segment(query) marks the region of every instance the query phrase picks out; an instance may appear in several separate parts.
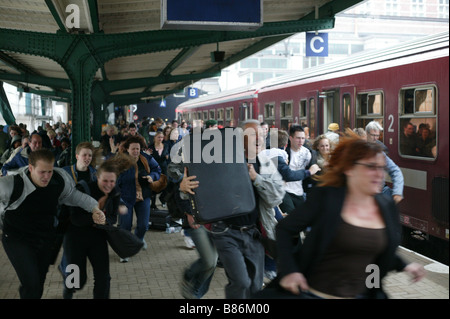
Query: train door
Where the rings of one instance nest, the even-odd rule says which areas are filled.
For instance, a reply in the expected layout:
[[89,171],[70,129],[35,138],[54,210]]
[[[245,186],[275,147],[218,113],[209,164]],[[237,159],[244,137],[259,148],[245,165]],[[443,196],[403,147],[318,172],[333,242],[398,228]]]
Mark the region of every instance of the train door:
[[321,129],[322,127],[321,133],[326,133],[329,123],[340,123],[340,105],[339,100],[340,96],[339,94],[339,90],[330,90],[328,91],[324,91],[319,93],[319,109],[322,116],[321,119]]
[[318,123],[317,119],[319,115],[317,107],[318,91],[309,91],[308,93],[307,91],[306,111],[307,123],[308,123],[310,139],[313,139],[317,137],[319,133]]
[[356,87],[352,85],[353,86],[341,86],[340,89],[341,112],[341,121],[342,127],[341,131],[343,131],[347,128],[354,128],[354,114],[352,105],[355,105],[354,100],[356,92]]
[[252,103],[250,103],[244,102],[240,104],[239,109],[239,116],[237,125],[239,125],[239,123],[247,120],[251,118],[252,118],[251,109],[252,111]]

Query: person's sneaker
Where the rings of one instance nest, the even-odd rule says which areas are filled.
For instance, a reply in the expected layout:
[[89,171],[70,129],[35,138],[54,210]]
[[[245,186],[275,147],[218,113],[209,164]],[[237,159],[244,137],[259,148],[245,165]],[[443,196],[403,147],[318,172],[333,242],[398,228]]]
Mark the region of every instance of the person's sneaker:
[[143,243],[142,251],[143,250],[147,250],[148,247],[146,242],[144,238]]
[[185,280],[182,280],[181,283],[181,292],[182,296],[186,299],[197,299],[199,298],[194,295],[192,286]]
[[127,263],[129,260],[129,258],[120,258],[120,263]]
[[194,249],[196,247],[194,242],[193,241],[190,236],[188,236],[184,235],[184,239],[186,247],[189,249]]

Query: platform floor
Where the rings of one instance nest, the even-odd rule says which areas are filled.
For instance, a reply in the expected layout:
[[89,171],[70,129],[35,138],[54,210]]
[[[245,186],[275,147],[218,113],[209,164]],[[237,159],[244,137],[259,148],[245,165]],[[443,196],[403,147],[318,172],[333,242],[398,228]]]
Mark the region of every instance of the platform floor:
[[[120,263],[116,254],[110,249],[111,287],[111,298],[118,299],[182,299],[179,286],[182,270],[198,258],[196,250],[186,248],[182,233],[167,234],[163,231],[149,230],[145,238],[148,244],[148,249],[139,253],[130,259],[129,263]],[[427,276],[420,282],[413,284],[405,273],[390,273],[384,280],[384,286],[387,293],[394,299],[449,299],[449,281],[448,266],[437,263],[411,251],[400,248],[398,252],[410,261],[416,261],[424,265],[427,270]],[[2,247],[0,247],[0,299],[19,299],[18,289],[19,283],[16,274],[7,257]],[[45,286],[43,299],[62,299],[62,278],[56,267],[52,265],[49,269]],[[209,290],[203,299],[224,299],[224,287],[227,281],[223,268],[217,268]],[[74,294],[74,299],[92,299],[93,282],[91,268],[89,267],[88,282],[84,288]]]

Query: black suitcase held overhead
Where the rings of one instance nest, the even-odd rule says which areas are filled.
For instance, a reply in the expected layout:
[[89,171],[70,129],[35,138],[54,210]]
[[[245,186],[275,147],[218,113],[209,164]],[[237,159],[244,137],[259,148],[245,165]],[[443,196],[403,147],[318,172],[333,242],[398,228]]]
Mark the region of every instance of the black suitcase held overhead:
[[188,169],[188,176],[196,176],[200,186],[194,190],[195,195],[190,195],[191,206],[194,217],[198,223],[204,224],[252,212],[256,205],[252,186],[244,154],[243,137],[242,128],[227,128],[214,130],[205,130],[202,134],[197,130],[183,139],[183,160]]

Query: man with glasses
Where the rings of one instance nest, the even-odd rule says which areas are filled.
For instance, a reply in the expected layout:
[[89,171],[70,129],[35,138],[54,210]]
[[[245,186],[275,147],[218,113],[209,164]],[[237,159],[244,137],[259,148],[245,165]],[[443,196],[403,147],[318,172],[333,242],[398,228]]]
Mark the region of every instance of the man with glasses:
[[386,159],[386,171],[389,175],[392,181],[393,186],[392,189],[384,183],[382,191],[384,194],[392,196],[394,200],[397,204],[403,199],[403,192],[404,182],[403,175],[400,169],[387,155],[388,150],[386,146],[379,140],[380,133],[383,129],[379,123],[375,121],[371,121],[366,125],[365,129],[367,137],[367,141],[370,142],[378,143],[383,146],[384,152]]

